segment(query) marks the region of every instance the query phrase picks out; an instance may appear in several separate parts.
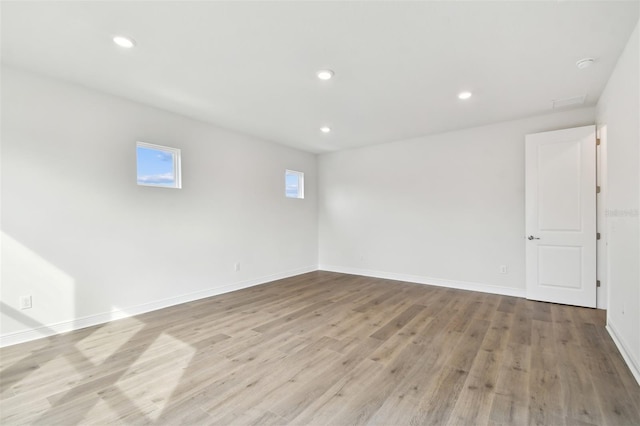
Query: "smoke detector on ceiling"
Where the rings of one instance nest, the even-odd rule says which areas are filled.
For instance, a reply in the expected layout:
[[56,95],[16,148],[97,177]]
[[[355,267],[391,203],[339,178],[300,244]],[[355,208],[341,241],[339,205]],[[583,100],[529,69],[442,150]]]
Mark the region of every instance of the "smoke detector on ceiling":
[[595,59],[593,58],[584,58],[576,62],[576,65],[578,69],[585,69],[591,66],[595,61]]
[[566,108],[576,106],[580,106],[584,104],[588,95],[586,94],[574,97],[567,98],[557,99],[552,100],[552,109]]

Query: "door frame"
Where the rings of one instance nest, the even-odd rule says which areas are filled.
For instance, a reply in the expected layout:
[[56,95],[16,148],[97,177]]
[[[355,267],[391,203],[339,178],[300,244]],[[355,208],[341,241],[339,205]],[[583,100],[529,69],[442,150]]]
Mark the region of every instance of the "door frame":
[[609,283],[608,250],[607,195],[608,188],[607,181],[607,128],[606,124],[598,124],[596,127],[596,136],[599,140],[600,144],[596,146],[596,180],[597,184],[600,188],[600,192],[596,194],[596,227],[601,237],[596,244],[596,257],[597,267],[596,274],[597,278],[600,282],[600,287],[597,288],[596,297],[597,308],[605,310],[608,309],[609,293]]

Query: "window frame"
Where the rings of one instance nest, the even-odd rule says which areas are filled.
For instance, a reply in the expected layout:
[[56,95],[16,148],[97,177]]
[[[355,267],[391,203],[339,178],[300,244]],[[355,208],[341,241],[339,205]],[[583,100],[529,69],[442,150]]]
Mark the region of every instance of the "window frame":
[[[138,186],[144,186],[177,189],[182,189],[181,168],[181,149],[155,144],[140,141],[136,141],[136,182]],[[142,183],[138,180],[139,176],[138,163],[138,148],[152,149],[154,150],[166,152],[172,156],[172,163],[174,174],[174,185],[170,185],[150,183]]]
[[[305,199],[304,182],[304,172],[289,169],[285,169],[285,197],[291,199]],[[298,192],[297,196],[290,196],[287,192],[287,178],[289,175],[293,175],[297,176],[298,180]]]

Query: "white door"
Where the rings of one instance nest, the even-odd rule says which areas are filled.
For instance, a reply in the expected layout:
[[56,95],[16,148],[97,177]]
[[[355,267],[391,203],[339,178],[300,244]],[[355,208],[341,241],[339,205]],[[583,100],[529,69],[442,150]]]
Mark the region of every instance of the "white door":
[[596,307],[596,155],[595,125],[577,128],[527,135],[525,144],[526,154],[526,293],[528,299],[591,307]]

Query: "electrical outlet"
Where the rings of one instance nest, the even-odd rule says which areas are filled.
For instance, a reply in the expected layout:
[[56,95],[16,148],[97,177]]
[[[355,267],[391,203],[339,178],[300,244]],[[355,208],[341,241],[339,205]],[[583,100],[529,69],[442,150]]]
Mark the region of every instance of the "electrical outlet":
[[506,265],[500,265],[499,270],[500,274],[506,274],[508,273],[508,269]]
[[25,310],[23,309],[28,309],[32,308],[32,296],[30,295],[20,296],[19,303],[20,309]]
[[234,265],[234,269],[236,272],[240,271],[240,262],[236,262]]

